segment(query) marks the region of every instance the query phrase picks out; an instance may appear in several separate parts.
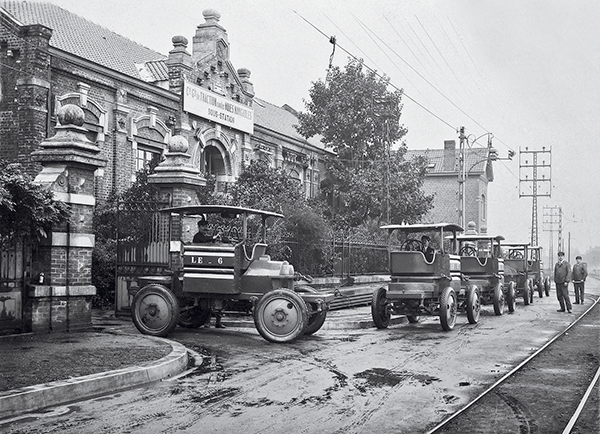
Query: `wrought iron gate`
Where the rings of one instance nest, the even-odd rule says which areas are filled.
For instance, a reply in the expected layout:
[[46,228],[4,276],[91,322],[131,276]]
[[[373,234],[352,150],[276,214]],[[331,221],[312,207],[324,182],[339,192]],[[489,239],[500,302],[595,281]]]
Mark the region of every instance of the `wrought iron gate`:
[[170,265],[169,249],[171,237],[170,218],[169,213],[161,213],[157,210],[170,206],[165,202],[118,202],[116,219],[117,233],[116,284],[115,308],[117,313],[126,313],[130,311],[131,301],[128,290],[131,283],[137,276],[151,274],[161,274],[167,271]]

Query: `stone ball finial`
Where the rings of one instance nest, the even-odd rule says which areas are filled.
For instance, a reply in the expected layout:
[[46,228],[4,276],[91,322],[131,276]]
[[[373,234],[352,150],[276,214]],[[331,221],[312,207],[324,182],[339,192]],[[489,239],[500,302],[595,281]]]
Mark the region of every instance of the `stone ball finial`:
[[57,115],[59,123],[63,126],[70,125],[74,125],[79,127],[83,126],[85,118],[84,112],[80,107],[73,104],[66,104],[57,110]]
[[217,11],[213,9],[208,9],[203,11],[203,15],[205,19],[206,22],[217,22],[221,19],[221,14]]
[[186,138],[180,135],[175,135],[170,138],[169,143],[169,151],[172,152],[179,152],[183,153],[187,152],[189,148],[189,144]]
[[237,71],[239,76],[242,78],[249,78],[251,74],[251,72],[249,69],[245,68],[239,68]]
[[182,46],[187,47],[188,43],[188,39],[186,37],[179,35],[177,35],[172,37],[172,42],[174,46]]
[[470,234],[474,235],[477,234],[475,222],[471,221],[470,220],[467,224],[467,226],[465,234]]

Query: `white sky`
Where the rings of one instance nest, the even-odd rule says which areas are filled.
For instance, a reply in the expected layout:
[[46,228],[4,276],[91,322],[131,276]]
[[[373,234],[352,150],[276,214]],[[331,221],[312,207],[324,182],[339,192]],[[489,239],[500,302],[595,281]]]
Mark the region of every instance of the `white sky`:
[[[409,131],[405,141],[411,149],[442,148],[444,139],[458,139],[456,130],[461,124],[474,139],[490,131],[501,157],[506,157],[510,148],[518,154],[513,160],[494,163],[495,179],[489,189],[489,232],[500,234],[513,241],[529,241],[531,232],[532,198],[519,198],[519,149],[552,149],[552,198],[538,198],[539,242],[547,251],[550,239],[549,225],[544,224],[544,206],[562,206],[564,247],[566,251],[570,232],[572,257],[600,244],[600,196],[596,190],[600,185],[600,153],[597,142],[600,131],[600,5],[597,0],[394,0],[370,1],[346,0],[215,0],[202,2],[195,0],[51,0],[60,6],[166,55],[172,49],[171,36],[183,35],[191,42],[197,25],[204,22],[202,10],[215,9],[221,13],[221,24],[228,32],[232,65],[251,69],[256,96],[277,105],[288,104],[302,111],[312,82],[324,77],[332,50],[329,40],[307,23],[306,19],[328,36],[336,35],[338,44],[334,58],[335,65],[345,66],[348,57],[340,47],[365,60],[367,65],[390,77],[392,84],[405,90],[402,121]],[[477,143],[487,144],[484,136]]]

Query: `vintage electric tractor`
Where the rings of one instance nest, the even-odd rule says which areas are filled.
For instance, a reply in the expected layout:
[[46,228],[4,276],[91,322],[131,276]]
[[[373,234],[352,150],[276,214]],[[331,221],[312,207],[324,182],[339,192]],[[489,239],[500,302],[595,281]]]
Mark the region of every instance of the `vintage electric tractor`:
[[541,260],[542,251],[542,247],[538,246],[530,246],[529,243],[502,243],[502,247],[504,251],[505,263],[505,280],[506,284],[512,283],[515,287],[516,297],[522,297],[525,305],[533,303],[534,292],[537,291],[540,298],[550,295],[550,280],[548,276],[544,276],[543,268],[543,264]]
[[198,243],[180,243],[183,267],[169,276],[145,276],[138,279],[140,289],[134,295],[132,306],[133,322],[142,334],[166,337],[177,325],[190,328],[202,326],[213,312],[234,311],[253,315],[255,326],[262,337],[271,342],[289,342],[304,334],[312,334],[318,331],[324,323],[330,304],[334,297],[333,293],[322,293],[309,286],[310,277],[299,275],[287,261],[274,261],[266,253],[266,219],[271,218],[283,218],[277,213],[233,206],[202,205],[170,208],[161,211],[171,214],[171,219],[205,219],[213,233],[210,242]]
[[[387,328],[392,314],[407,316],[409,322],[414,323],[419,321],[419,317],[423,315],[439,316],[441,326],[444,331],[452,330],[456,322],[458,307],[458,298],[457,294],[461,287],[460,270],[460,259],[457,253],[458,243],[456,237],[463,229],[456,224],[440,223],[438,224],[388,225],[380,227],[389,232],[389,267],[391,281],[387,287],[381,287],[374,291],[372,301],[372,317],[377,329]],[[434,251],[427,252],[422,242],[423,235],[427,236],[431,242]]]
[[[515,288],[509,285],[505,289],[504,282],[504,260],[501,255],[500,242],[504,240],[503,236],[480,235],[475,234],[471,235],[458,235],[462,285],[464,290],[459,297],[459,302],[464,301],[467,306],[466,312],[470,323],[476,323],[480,315],[480,305],[493,304],[495,315],[502,315],[505,311],[505,305],[512,314],[515,307]],[[470,305],[475,305],[474,309],[467,307]],[[461,299],[464,293],[465,300]]]

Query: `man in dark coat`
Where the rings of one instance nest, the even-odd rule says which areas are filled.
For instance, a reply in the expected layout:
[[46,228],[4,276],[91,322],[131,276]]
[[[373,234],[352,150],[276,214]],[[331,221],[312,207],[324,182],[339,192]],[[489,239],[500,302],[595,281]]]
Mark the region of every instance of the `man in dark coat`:
[[587,269],[586,264],[582,262],[582,256],[576,256],[576,263],[573,267],[572,272],[572,277],[574,286],[575,298],[575,304],[584,304],[584,287],[585,281],[587,277]]
[[192,243],[214,243],[217,236],[211,236],[207,234],[208,227],[208,223],[205,217],[201,215],[201,217],[197,224],[198,226],[198,232],[194,235]]
[[558,252],[558,261],[555,265],[554,270],[554,280],[556,287],[557,298],[560,305],[558,312],[565,312],[565,307],[569,314],[572,308],[568,292],[568,284],[571,279],[571,268],[569,263],[564,260],[564,252]]

